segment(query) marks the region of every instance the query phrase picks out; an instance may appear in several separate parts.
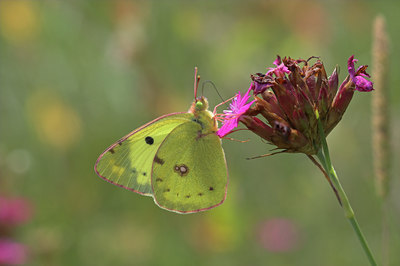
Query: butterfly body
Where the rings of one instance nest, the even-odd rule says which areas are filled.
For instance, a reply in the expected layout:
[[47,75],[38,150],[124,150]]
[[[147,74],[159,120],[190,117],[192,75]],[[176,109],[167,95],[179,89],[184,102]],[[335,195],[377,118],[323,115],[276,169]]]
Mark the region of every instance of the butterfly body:
[[100,177],[109,182],[140,194],[153,197],[156,204],[162,208],[179,213],[192,213],[212,208],[221,204],[226,197],[227,181],[227,172],[225,158],[219,137],[215,134],[217,130],[217,123],[211,112],[207,110],[208,104],[206,98],[202,97],[193,102],[187,113],[175,113],[163,116],[154,120],[132,132],[112,145],[101,154],[96,163],[95,170]]

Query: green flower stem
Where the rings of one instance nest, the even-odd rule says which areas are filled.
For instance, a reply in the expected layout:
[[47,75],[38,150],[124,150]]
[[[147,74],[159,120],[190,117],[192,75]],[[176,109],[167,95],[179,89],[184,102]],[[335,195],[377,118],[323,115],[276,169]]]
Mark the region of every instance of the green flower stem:
[[351,206],[348,198],[339,180],[335,170],[331,162],[328,146],[326,141],[326,137],[324,131],[321,121],[320,122],[318,111],[316,111],[316,115],[318,123],[318,130],[322,146],[322,149],[319,149],[317,156],[320,162],[325,169],[337,191],[342,203],[342,208],[344,209],[345,215],[351,224],[369,261],[372,266],[376,266],[377,264],[372,253],[364,236],[358,223],[353,210]]
[[335,170],[332,165],[330,161],[329,154],[328,156],[324,156],[321,149],[319,151],[317,155],[317,156],[323,166],[331,179],[331,180],[338,192],[339,196],[342,201],[342,205],[345,212],[346,218],[350,218],[355,216],[352,208],[350,204],[347,196],[338,178]]

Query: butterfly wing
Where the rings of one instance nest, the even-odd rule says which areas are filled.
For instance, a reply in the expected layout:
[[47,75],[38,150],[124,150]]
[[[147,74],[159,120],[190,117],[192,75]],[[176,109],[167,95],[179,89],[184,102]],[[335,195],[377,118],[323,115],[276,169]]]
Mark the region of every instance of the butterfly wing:
[[188,113],[175,113],[158,118],[139,128],[124,137],[104,151],[98,159],[95,165],[95,171],[100,177],[109,182],[116,185],[141,194],[150,196],[153,194],[151,184],[151,172],[152,166],[156,153],[164,139],[178,126],[189,121],[193,115]]
[[209,209],[219,205],[226,199],[227,184],[228,178],[225,157],[220,140],[215,133],[200,135],[202,128],[200,124],[192,121],[177,126],[165,139],[156,153],[152,171],[152,183],[155,203],[165,209],[181,213],[191,213]]

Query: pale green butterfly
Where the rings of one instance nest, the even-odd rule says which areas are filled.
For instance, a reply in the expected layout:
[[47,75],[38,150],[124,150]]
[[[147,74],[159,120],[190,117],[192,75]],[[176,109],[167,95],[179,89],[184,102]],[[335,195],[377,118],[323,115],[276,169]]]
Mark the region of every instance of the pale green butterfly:
[[192,213],[207,210],[222,204],[226,197],[227,190],[228,176],[225,157],[220,138],[216,135],[217,123],[213,113],[208,110],[208,101],[203,97],[196,99],[197,86],[199,79],[195,71],[195,99],[187,113],[174,113],[162,116],[146,124],[130,133],[105,150],[99,157],[95,165],[95,171],[103,179],[116,185],[146,196],[152,196],[156,204],[163,209],[179,213]]

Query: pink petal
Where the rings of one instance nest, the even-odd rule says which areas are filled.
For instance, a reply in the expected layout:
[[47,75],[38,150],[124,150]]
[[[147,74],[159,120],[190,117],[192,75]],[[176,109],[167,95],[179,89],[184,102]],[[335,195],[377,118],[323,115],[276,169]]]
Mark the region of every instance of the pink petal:
[[369,74],[365,72],[365,70],[359,73],[360,70],[364,68],[363,66],[359,67],[356,72],[355,69],[354,63],[358,61],[359,60],[355,59],[353,54],[348,60],[348,71],[351,78],[356,87],[355,89],[362,92],[368,92],[373,90],[373,83],[365,78],[365,77],[369,77]]

